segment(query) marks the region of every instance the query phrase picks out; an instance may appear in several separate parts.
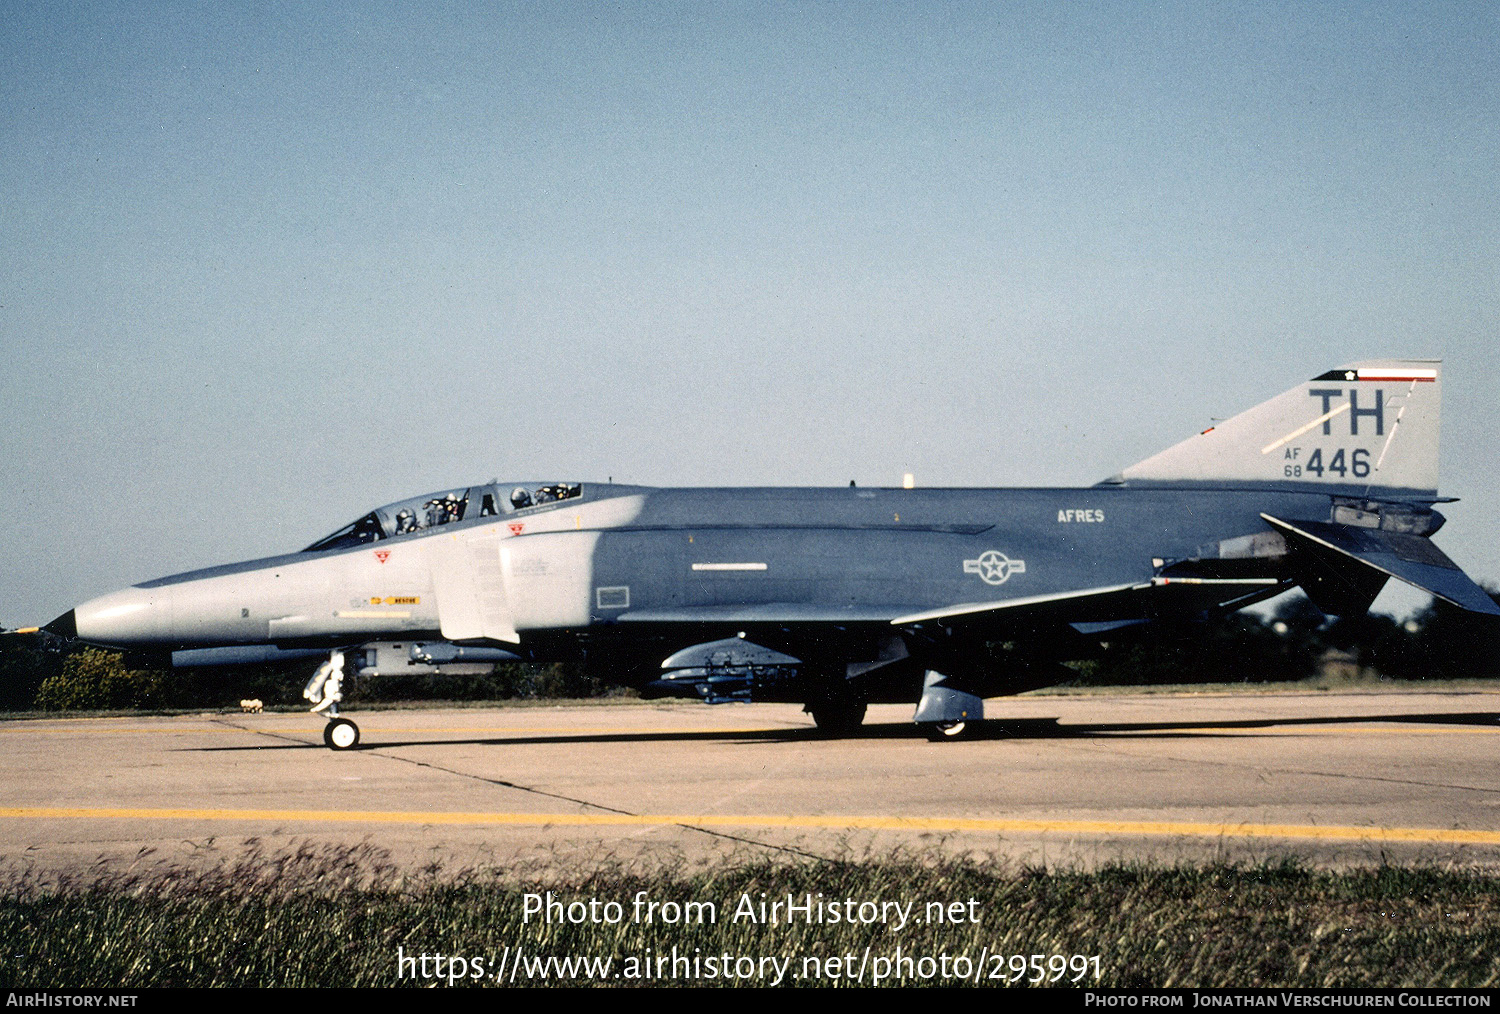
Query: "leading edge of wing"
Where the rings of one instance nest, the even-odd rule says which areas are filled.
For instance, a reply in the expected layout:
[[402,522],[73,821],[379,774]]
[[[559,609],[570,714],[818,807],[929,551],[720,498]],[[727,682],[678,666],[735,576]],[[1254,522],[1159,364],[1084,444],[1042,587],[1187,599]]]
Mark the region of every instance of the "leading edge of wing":
[[1022,597],[993,602],[960,604],[899,616],[889,621],[894,626],[908,626],[981,614],[1001,615],[1018,613],[1037,614],[1080,604],[1087,601],[1089,615],[1081,618],[1094,619],[1095,606],[1103,618],[1113,618],[1107,615],[1115,605],[1122,605],[1134,599],[1140,593],[1149,591],[1154,587],[1152,582],[1107,586],[1064,592]]
[[841,606],[817,603],[763,603],[763,604],[684,607],[665,609],[630,610],[615,617],[618,623],[663,623],[686,624],[726,623],[771,623],[794,622],[817,623],[889,623],[894,616],[910,606]]
[[1154,577],[1150,580],[977,603],[961,603],[915,612],[900,606],[842,606],[812,603],[775,603],[627,611],[616,618],[619,623],[721,623],[872,623],[909,628],[926,623],[994,619],[1002,622],[1048,620],[1070,623],[1108,622],[1137,619],[1147,614],[1152,603],[1202,611],[1227,601],[1258,600],[1289,586],[1278,579],[1219,579]]
[[843,606],[815,603],[779,603],[688,607],[627,611],[615,618],[618,623],[674,623],[678,624],[742,622],[875,623],[902,626],[985,613],[1032,614],[1078,605],[1081,600],[1088,600],[1087,618],[1112,613],[1114,607],[1132,601],[1134,593],[1152,590],[1153,583],[1145,582],[1023,597],[988,603],[962,603],[920,612],[910,612],[911,606]]

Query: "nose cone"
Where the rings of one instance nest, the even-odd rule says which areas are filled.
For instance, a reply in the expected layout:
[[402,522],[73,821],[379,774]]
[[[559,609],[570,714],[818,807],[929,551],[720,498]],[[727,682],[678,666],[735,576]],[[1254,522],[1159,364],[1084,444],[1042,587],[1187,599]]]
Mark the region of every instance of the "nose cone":
[[126,647],[159,643],[169,639],[172,622],[172,604],[168,588],[129,588],[85,602],[52,623],[63,624],[70,618],[77,638],[100,644]]

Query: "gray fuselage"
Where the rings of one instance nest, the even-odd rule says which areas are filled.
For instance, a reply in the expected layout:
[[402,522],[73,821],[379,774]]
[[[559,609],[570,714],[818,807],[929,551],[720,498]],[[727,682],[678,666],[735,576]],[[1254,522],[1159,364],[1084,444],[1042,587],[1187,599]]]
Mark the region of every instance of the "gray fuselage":
[[661,489],[585,483],[577,497],[358,545],[249,561],[149,581],[84,604],[75,610],[79,637],[111,645],[184,648],[229,645],[332,646],[388,637],[502,641],[530,649],[563,642],[569,635],[668,625],[743,627],[754,621],[871,624],[956,603],[982,604],[1150,580],[1167,562],[1205,555],[1222,541],[1268,532],[1260,513],[1317,520],[1329,517],[1328,494],[1263,490],[1097,487],[1077,489],[705,488]]

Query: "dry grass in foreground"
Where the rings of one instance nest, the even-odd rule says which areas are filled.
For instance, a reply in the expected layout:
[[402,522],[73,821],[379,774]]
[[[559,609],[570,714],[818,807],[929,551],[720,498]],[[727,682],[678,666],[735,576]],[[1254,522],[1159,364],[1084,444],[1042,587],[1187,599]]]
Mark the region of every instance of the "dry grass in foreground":
[[[550,923],[527,911],[527,889],[495,877],[403,876],[369,845],[253,854],[205,873],[163,867],[45,885],[16,877],[0,899],[0,982],[10,987],[361,986],[476,984],[753,985],[788,984],[872,984],[878,972],[892,985],[1002,984],[1042,976],[1069,985],[1084,958],[1081,986],[1493,986],[1500,982],[1500,881],[1479,872],[1397,867],[1322,873],[1291,863],[1251,866],[1109,867],[1090,872],[1012,870],[925,853],[854,862],[791,862],[749,858],[692,876],[605,864],[571,882],[549,885],[560,908]],[[797,905],[791,922],[763,923],[760,906],[789,898]],[[637,897],[657,905],[647,923]]]

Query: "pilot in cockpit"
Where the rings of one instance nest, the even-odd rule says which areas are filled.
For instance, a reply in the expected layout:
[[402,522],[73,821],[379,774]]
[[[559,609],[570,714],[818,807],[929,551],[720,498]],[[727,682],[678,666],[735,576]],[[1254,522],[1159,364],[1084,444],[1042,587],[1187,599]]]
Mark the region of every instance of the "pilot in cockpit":
[[414,512],[408,508],[404,508],[397,513],[396,519],[395,534],[404,534],[416,531],[417,527],[416,518]]
[[518,510],[532,506],[532,499],[530,494],[524,487],[516,487],[510,495],[510,499],[513,509]]

